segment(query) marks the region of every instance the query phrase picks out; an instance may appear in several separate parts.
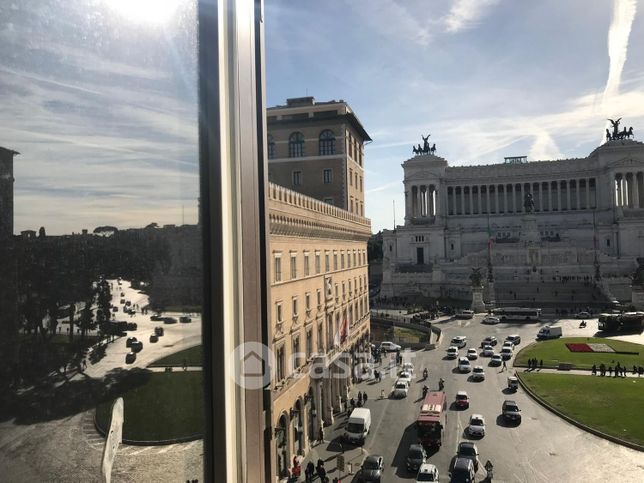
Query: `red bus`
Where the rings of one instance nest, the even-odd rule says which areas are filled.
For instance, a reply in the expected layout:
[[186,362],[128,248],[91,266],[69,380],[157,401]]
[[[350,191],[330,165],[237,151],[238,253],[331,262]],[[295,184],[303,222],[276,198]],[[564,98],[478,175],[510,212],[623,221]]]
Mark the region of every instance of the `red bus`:
[[419,442],[426,447],[439,449],[442,443],[443,433],[446,426],[447,408],[446,392],[439,391],[435,392],[428,392],[421,406],[420,412],[416,423]]

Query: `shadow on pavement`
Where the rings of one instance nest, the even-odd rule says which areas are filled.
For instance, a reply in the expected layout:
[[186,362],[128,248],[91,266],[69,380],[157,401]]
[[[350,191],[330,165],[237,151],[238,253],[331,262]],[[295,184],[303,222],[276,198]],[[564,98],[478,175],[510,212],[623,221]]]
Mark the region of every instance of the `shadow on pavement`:
[[[413,476],[413,473],[409,472],[406,467],[406,460],[410,445],[418,443],[417,432],[413,423],[406,427],[401,437],[392,461],[390,463],[392,467],[396,467],[396,475],[399,477],[408,477]],[[384,463],[388,465],[388,462]]]

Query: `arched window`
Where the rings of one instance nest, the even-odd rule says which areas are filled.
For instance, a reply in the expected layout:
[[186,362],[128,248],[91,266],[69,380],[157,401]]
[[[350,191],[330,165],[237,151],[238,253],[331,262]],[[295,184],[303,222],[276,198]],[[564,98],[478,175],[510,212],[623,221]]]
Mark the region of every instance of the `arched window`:
[[289,157],[293,158],[294,157],[300,157],[304,156],[304,135],[300,132],[295,132],[290,135],[289,140]]
[[335,137],[334,133],[330,130],[323,130],[319,137],[319,155],[328,155],[335,154]]
[[268,134],[267,139],[267,140],[268,159],[273,159],[275,156],[275,142],[273,136],[274,135]]

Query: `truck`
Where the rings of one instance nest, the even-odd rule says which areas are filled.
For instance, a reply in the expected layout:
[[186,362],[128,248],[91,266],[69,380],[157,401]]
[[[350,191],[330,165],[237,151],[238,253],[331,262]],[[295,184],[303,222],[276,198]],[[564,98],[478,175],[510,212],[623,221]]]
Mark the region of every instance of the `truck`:
[[598,324],[598,330],[605,332],[627,332],[631,331],[636,332],[641,330],[644,323],[644,312],[625,312],[627,313],[615,314],[600,314]]
[[551,339],[558,338],[562,336],[562,328],[558,326],[552,326],[546,325],[540,329],[537,335],[537,339],[540,340]]

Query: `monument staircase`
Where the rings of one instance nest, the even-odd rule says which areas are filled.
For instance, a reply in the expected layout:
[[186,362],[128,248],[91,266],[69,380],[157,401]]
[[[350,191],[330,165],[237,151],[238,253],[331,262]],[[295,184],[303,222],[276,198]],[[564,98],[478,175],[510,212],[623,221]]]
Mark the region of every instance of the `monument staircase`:
[[513,280],[511,281],[495,281],[495,297],[496,307],[518,306],[523,307],[538,307],[550,312],[556,309],[564,309],[569,311],[584,310],[588,308],[601,309],[611,305],[611,300],[601,287],[592,281],[579,280],[562,282],[558,281]]

